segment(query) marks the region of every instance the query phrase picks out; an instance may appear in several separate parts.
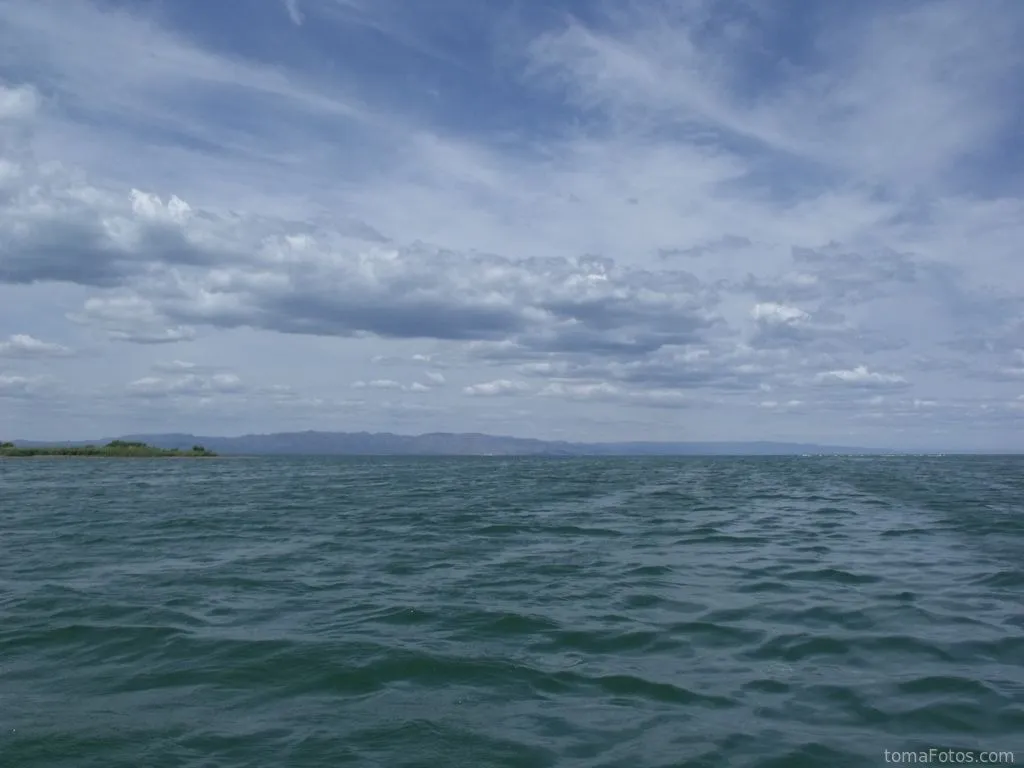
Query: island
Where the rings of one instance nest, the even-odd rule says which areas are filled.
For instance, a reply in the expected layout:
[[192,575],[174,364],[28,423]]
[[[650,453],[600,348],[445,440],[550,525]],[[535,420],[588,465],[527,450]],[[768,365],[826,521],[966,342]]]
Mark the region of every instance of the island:
[[123,458],[205,458],[214,457],[218,455],[200,445],[195,445],[189,450],[156,448],[143,442],[113,440],[105,445],[59,446],[42,446],[20,447],[10,442],[0,442],[0,458],[9,457],[16,458],[39,457],[100,457]]

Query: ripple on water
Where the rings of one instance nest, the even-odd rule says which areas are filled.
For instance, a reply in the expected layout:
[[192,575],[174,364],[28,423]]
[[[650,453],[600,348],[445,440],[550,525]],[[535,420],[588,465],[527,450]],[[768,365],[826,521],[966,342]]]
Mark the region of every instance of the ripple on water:
[[954,746],[967,749],[1013,749],[1024,729],[1023,517],[1019,499],[1024,460],[1004,457],[722,459],[257,459],[234,462],[30,462],[0,465],[0,755],[13,766],[182,766],[212,768],[258,765],[517,766],[861,766],[883,764],[883,750]]

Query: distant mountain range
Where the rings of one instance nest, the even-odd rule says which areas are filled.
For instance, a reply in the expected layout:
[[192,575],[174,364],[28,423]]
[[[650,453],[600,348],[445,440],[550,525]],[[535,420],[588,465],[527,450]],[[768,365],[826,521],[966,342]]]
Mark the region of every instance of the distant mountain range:
[[411,455],[591,456],[764,455],[829,454],[834,455],[873,454],[896,454],[902,452],[843,446],[832,446],[804,443],[766,442],[617,442],[589,443],[539,440],[472,433],[431,433],[412,436],[389,433],[304,431],[289,433],[255,434],[232,437],[199,436],[190,434],[139,434],[85,441],[53,441],[47,442],[15,440],[15,445],[22,446],[105,444],[112,439],[143,442],[154,447],[170,449],[188,449],[197,444],[223,455]]

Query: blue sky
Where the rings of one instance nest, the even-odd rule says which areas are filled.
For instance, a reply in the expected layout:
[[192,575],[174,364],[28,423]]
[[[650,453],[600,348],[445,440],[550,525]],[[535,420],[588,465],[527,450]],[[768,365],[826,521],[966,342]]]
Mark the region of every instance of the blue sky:
[[1024,8],[1016,0],[835,3],[726,1],[553,3],[383,0],[174,0],[0,0],[0,434],[26,438],[86,438],[146,430],[221,434],[308,429],[485,432],[568,439],[779,439],[918,448],[1024,448],[1024,118]]

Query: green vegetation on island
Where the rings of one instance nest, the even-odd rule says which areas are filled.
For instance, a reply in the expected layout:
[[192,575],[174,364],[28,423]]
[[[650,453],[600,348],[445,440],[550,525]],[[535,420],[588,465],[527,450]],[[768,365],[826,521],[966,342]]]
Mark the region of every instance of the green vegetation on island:
[[101,457],[134,458],[171,457],[196,458],[214,457],[218,455],[200,445],[195,445],[189,450],[157,448],[142,442],[134,442],[114,440],[104,445],[19,447],[10,442],[0,442],[0,457]]

